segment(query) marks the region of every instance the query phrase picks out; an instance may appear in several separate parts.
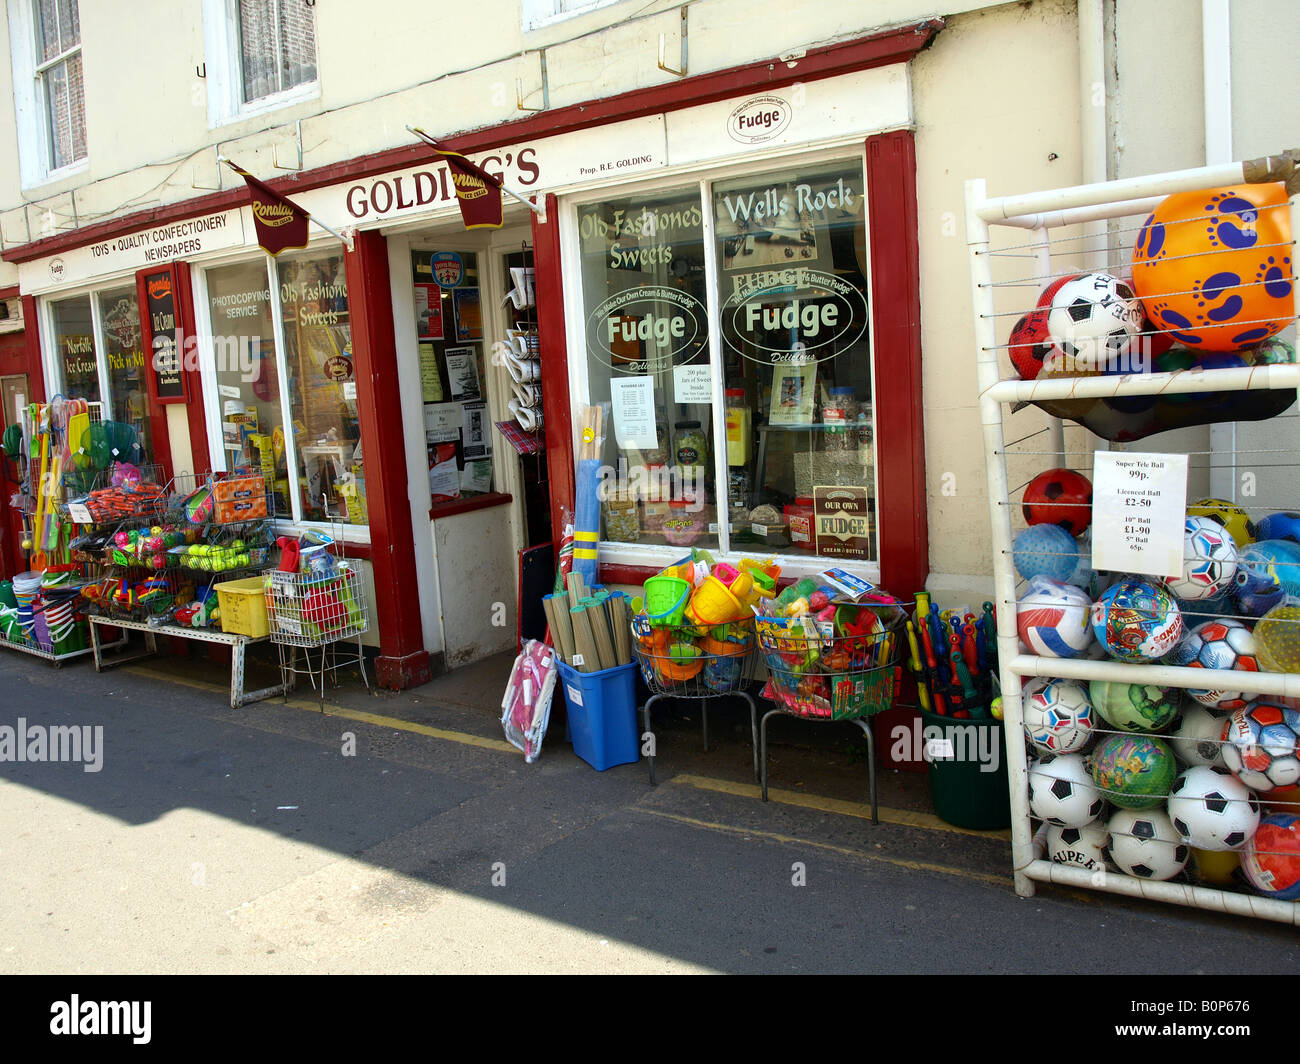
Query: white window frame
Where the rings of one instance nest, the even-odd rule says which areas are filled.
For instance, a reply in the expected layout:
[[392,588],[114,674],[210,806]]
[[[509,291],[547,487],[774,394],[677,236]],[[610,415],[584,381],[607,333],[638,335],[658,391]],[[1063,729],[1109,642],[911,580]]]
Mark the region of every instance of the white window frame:
[[248,102],[243,101],[242,54],[240,40],[238,0],[203,0],[203,17],[209,126],[214,128],[254,117],[297,104],[319,98],[321,93],[319,55],[317,49],[317,76],[315,80]]
[[[867,165],[861,137],[852,137],[810,149],[783,150],[752,159],[706,168],[686,166],[645,179],[630,178],[566,197],[560,207],[561,261],[573,263],[581,261],[578,215],[581,208],[614,197],[651,193],[675,187],[698,186],[703,214],[710,367],[713,380],[713,403],[716,410],[724,409],[723,348],[711,190],[718,183],[788,167],[821,165],[838,162],[860,165],[863,183],[864,226],[870,234],[869,200],[866,193]],[[564,293],[573,445],[576,454],[583,407],[591,400],[586,342],[586,298],[580,283],[566,284]],[[816,575],[837,562],[832,558],[787,548],[784,553],[766,548],[731,547],[729,518],[724,508],[718,512],[719,533],[716,551],[719,555],[764,558],[775,555],[785,574],[797,577]],[[601,559],[612,564],[662,567],[680,558],[683,549],[667,545],[621,543],[602,539],[599,544]],[[879,485],[879,451],[873,415],[873,452],[872,479],[876,527],[872,537],[876,557],[853,563],[869,580],[880,581],[879,515],[881,508]],[[868,289],[868,327],[872,395],[876,395],[878,346],[875,334],[876,315],[871,312],[873,293]],[[725,421],[714,417],[713,451],[716,477],[725,461]],[[866,248],[866,276],[870,285],[871,250],[869,239]]]
[[[208,288],[208,271],[234,265],[247,265],[259,259],[245,251],[193,264],[191,272],[196,333],[210,468],[217,472],[228,472],[228,466],[221,426],[221,397],[218,391]],[[291,426],[293,420],[284,416],[291,413],[290,391],[279,282],[275,258],[264,252],[258,252],[265,265],[276,352],[276,364],[282,425]],[[277,515],[277,522],[297,534],[311,529],[333,537],[342,528],[342,541],[363,544],[371,543],[370,526],[302,520],[301,495],[295,487],[289,494],[291,515]],[[289,469],[297,469],[297,444],[291,431],[285,431],[286,464]],[[332,239],[321,238],[295,253],[304,254],[330,251]],[[375,457],[376,479],[379,459]]]
[[[89,129],[87,125],[86,155],[60,168],[52,168],[52,131],[49,127],[42,76],[45,71],[83,49],[81,43],[52,60],[38,62],[38,27],[34,0],[6,0],[12,64],[14,102],[19,148],[20,187],[24,190],[65,179],[83,172],[89,167]],[[86,99],[83,62],[83,118]]]
[[615,4],[621,0],[521,0],[522,16],[522,27],[525,32],[535,31],[565,20],[578,17]]

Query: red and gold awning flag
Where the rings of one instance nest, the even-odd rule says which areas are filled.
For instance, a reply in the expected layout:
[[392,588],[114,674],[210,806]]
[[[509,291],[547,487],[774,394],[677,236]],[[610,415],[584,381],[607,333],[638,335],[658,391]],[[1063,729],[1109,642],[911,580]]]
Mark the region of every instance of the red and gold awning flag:
[[465,229],[490,228],[500,228],[502,224],[502,182],[500,178],[490,174],[461,154],[443,148],[426,135],[421,135],[424,140],[434,148],[437,155],[446,162],[450,171]]
[[307,247],[310,214],[231,161],[225,160],[230,167],[245,180],[251,194],[251,205],[259,245],[270,255],[276,256],[285,250]]

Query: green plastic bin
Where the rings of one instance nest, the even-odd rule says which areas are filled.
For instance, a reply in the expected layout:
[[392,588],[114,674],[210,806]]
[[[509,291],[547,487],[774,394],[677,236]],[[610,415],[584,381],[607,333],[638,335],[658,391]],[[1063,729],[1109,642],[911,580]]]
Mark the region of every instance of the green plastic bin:
[[[995,830],[1010,827],[1011,819],[1005,738],[1002,722],[994,719],[956,719],[921,710],[923,748],[928,767],[933,805],[937,814],[950,825],[975,830]],[[982,771],[995,750],[997,767],[991,771]]]

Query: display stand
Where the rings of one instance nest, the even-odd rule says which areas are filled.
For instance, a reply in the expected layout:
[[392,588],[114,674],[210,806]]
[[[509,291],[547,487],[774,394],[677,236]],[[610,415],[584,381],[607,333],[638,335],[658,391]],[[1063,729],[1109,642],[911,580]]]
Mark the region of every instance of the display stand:
[[[1017,577],[1012,562],[1012,508],[1007,452],[1024,438],[1006,439],[1006,407],[1027,402],[1099,397],[1175,396],[1212,391],[1289,390],[1300,388],[1300,365],[1282,364],[1163,373],[1002,381],[998,355],[1010,324],[1032,304],[1034,294],[1054,274],[1050,246],[1064,227],[1122,218],[1134,219],[1116,232],[1126,234],[1111,250],[1121,253],[1132,246],[1133,229],[1169,194],[1246,183],[1246,163],[1225,165],[1000,198],[988,198],[982,178],[966,182],[966,209],[981,416],[985,446],[996,594],[999,659],[1010,786],[1015,890],[1022,896],[1032,896],[1035,882],[1051,882],[1296,924],[1300,922],[1300,904],[1184,882],[1157,881],[1054,863],[1036,853],[1028,796],[1028,769],[1023,727],[1021,678],[1044,676],[1204,689],[1206,672],[1192,668],[1039,656],[1021,651],[1017,634]],[[1232,686],[1250,695],[1300,696],[1300,675],[1233,671]],[[1049,455],[1061,459],[1065,452],[1060,421],[1048,422]],[[990,249],[991,226],[1017,229],[1001,248]],[[999,254],[1005,257],[1012,280],[995,280],[993,266]],[[1294,195],[1289,203],[1291,234],[1300,234],[1300,211]],[[1125,264],[1110,258],[1109,273],[1121,272]],[[1093,253],[1076,247],[1070,254],[1079,256]],[[1063,265],[1054,272],[1076,272]]]
[[[154,656],[158,653],[157,638],[163,636],[231,646],[230,705],[232,709],[278,695],[286,695],[294,688],[293,673],[289,672],[280,684],[245,692],[245,658],[248,645],[269,641],[267,637],[255,638],[213,630],[168,624],[154,625],[144,622],[93,616],[89,618],[93,654],[97,672]],[[129,631],[145,632],[146,650],[134,654],[105,657],[104,651],[125,646],[129,640]],[[101,644],[99,627],[123,630],[124,636],[115,642]]]

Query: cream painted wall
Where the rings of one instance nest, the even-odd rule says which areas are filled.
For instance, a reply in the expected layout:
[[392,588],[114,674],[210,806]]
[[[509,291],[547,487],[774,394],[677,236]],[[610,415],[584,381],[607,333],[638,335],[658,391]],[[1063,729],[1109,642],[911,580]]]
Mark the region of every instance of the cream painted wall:
[[[977,404],[969,268],[965,238],[963,187],[967,177],[985,177],[991,196],[1077,183],[1081,175],[1074,3],[1053,0],[1029,6],[1014,5],[952,18],[931,47],[914,61],[922,322],[931,582],[934,589],[980,587],[992,578],[984,455]],[[1021,416],[1021,424],[1042,425],[1042,416],[1034,411]],[[1014,318],[1002,319],[999,339],[1004,340]]]

